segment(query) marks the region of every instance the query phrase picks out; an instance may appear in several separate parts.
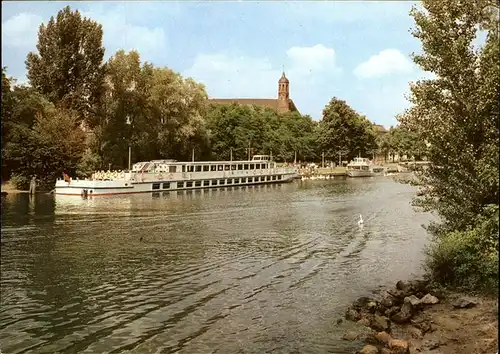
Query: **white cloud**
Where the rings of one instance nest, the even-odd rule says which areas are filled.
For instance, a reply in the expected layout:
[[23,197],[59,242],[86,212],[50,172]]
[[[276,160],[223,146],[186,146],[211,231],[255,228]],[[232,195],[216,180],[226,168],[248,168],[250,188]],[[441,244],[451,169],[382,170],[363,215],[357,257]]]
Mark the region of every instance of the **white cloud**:
[[196,57],[192,67],[185,71],[183,75],[188,77],[192,77],[198,81],[204,83],[207,87],[207,91],[210,96],[222,98],[232,97],[249,98],[254,98],[258,97],[262,98],[273,97],[277,95],[275,82],[279,79],[280,70],[273,68],[272,63],[266,58],[255,58],[240,56],[229,56],[223,53],[217,53],[215,54],[200,54]]
[[413,65],[408,58],[405,57],[399,50],[393,49],[386,49],[370,57],[367,61],[360,64],[353,71],[356,76],[360,78],[372,78],[384,76],[395,73],[409,73],[413,71]]
[[[267,58],[262,58],[232,55],[225,53],[216,53],[212,54],[199,54],[190,68],[181,74],[186,77],[191,77],[206,85],[206,89],[209,96],[215,98],[277,98],[278,90],[278,81],[282,72],[281,63],[273,63]],[[335,50],[320,44],[310,47],[293,47],[287,50],[287,60],[285,64],[285,72],[290,81],[290,95],[301,113],[310,115],[319,120],[324,103],[328,100],[331,93],[326,90],[314,91],[312,87],[322,87],[325,83],[331,86],[333,78],[341,71],[335,64]]]
[[[87,11],[80,11],[82,15],[98,22],[103,25],[103,43],[106,50],[106,59],[120,49],[130,50],[135,49],[140,52],[142,59],[154,62],[159,62],[167,56],[167,36],[163,28],[156,26],[150,26],[139,25],[130,22],[137,18],[137,13],[142,11],[126,5],[115,7],[104,6],[101,4],[92,5]],[[47,23],[47,20],[35,14],[23,12],[11,17],[2,23],[2,47],[19,48],[27,51],[35,49],[39,27],[42,22]]]
[[114,54],[117,50],[122,49],[127,51],[136,49],[141,55],[141,59],[153,62],[158,62],[167,55],[167,36],[163,28],[159,27],[149,27],[133,24],[127,21],[128,17],[125,8],[110,10],[106,12],[97,9],[87,12],[82,12],[83,15],[96,21],[102,25],[103,29],[103,40],[106,51],[106,58]]
[[2,23],[2,39],[3,45],[18,48],[27,48],[29,49],[35,46],[39,27],[43,21],[40,16],[30,13],[23,12],[11,17]]
[[[215,53],[213,54],[199,54],[195,59],[192,67],[183,72],[184,76],[192,77],[206,85],[209,95],[219,97],[264,98],[277,96],[277,82],[281,74],[281,65],[274,66],[268,58],[260,58],[240,56],[233,56],[223,53]],[[285,66],[286,76],[294,83],[290,85],[291,97],[295,90],[299,89],[301,80],[307,76],[307,85],[311,84],[316,78],[338,73],[340,69],[335,65],[335,50],[319,44],[311,47],[293,47],[286,51],[288,60]],[[302,86],[306,86],[305,82]]]
[[334,49],[325,47],[321,43],[310,47],[292,47],[287,51],[287,55],[290,59],[292,69],[303,74],[315,72],[315,73],[325,71],[336,71],[340,70],[336,67],[335,58],[335,53]]

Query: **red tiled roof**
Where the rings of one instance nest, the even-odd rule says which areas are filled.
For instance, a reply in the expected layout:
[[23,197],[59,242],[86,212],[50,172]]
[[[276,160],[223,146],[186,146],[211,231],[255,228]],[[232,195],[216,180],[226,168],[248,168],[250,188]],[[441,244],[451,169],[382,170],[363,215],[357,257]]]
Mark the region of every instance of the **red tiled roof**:
[[376,129],[379,133],[386,133],[388,132],[384,126],[383,125],[375,124],[374,125]]
[[263,99],[241,98],[225,98],[221,99],[217,98],[212,98],[214,99],[209,99],[210,102],[224,104],[233,104],[252,105],[263,106],[275,109],[279,108],[278,107],[278,100],[276,99]]
[[[213,98],[208,100],[213,103],[226,104],[232,104],[253,105],[262,106],[278,110],[278,99],[264,99],[242,98]],[[289,99],[289,107],[290,111],[298,111],[293,101],[294,100]]]

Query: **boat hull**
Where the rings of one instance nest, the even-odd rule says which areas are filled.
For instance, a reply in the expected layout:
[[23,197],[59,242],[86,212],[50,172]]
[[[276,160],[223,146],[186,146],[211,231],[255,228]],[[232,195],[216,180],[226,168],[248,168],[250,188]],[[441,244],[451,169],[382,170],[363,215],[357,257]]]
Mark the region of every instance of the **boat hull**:
[[347,170],[347,176],[352,177],[370,177],[372,176],[372,172],[371,171],[353,170]]
[[291,182],[297,178],[298,173],[287,173],[289,174],[269,175],[263,175],[247,177],[211,178],[183,180],[170,180],[148,181],[143,182],[119,180],[110,181],[92,180],[72,180],[69,183],[63,180],[56,181],[55,194],[60,195],[92,197],[119,195],[171,191],[194,190],[200,189],[219,188],[261,184],[286,183]]
[[366,171],[358,170],[348,170],[347,172],[347,176],[352,177],[368,177],[383,176],[385,172],[383,169],[379,171],[374,171],[370,170]]

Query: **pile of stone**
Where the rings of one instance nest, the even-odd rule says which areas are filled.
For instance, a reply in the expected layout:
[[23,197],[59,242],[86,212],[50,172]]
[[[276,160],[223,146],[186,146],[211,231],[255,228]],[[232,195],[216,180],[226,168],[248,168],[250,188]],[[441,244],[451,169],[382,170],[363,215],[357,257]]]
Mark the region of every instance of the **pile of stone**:
[[422,279],[409,282],[397,281],[396,288],[387,291],[377,298],[360,297],[345,311],[345,318],[371,329],[361,335],[356,332],[347,332],[342,339],[349,340],[362,340],[367,344],[358,354],[410,354],[410,341],[395,338],[391,325],[406,325],[408,332],[417,339],[421,339],[425,333],[433,331],[431,321],[421,311],[427,307],[439,303],[439,299],[428,291],[428,283]]

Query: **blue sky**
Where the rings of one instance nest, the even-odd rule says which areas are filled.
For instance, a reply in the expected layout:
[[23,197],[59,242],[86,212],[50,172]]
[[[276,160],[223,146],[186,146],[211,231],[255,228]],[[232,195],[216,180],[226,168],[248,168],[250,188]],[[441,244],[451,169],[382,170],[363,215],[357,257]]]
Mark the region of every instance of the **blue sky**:
[[102,24],[107,58],[121,48],[127,50],[138,49],[142,59],[158,66],[167,66],[204,84],[210,97],[273,98],[277,96],[277,84],[283,65],[290,82],[290,95],[301,113],[310,115],[316,120],[320,119],[324,107],[333,96],[345,100],[356,110],[365,115],[372,121],[388,127],[397,123],[395,116],[410,105],[405,98],[409,82],[429,76],[412,63],[410,53],[420,51],[420,43],[408,32],[414,25],[409,13],[413,2],[353,2],[270,2],[239,1],[201,2],[37,2],[2,2],[2,66],[8,66],[8,74],[22,82],[26,80],[24,61],[27,53],[36,49],[38,26],[67,5]]

